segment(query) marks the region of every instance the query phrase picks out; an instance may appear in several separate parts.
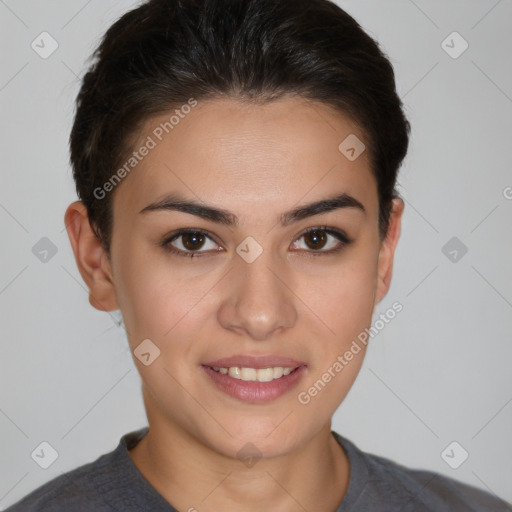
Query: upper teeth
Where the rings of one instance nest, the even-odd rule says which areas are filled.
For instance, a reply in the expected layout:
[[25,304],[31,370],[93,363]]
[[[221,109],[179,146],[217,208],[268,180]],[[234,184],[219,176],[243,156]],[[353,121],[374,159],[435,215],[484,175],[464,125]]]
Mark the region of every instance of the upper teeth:
[[258,369],[243,367],[232,367],[228,368],[218,367],[213,367],[214,370],[224,374],[229,374],[231,377],[245,381],[249,381],[268,382],[280,378],[289,374],[296,368],[271,367],[271,368]]

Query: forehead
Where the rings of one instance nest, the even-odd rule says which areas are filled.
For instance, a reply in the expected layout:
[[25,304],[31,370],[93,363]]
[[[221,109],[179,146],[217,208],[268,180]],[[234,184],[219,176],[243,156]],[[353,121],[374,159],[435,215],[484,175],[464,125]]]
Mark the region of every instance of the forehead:
[[117,188],[114,204],[119,208],[141,208],[168,192],[178,190],[192,198],[219,205],[248,205],[259,209],[274,208],[277,204],[296,203],[303,197],[311,199],[338,191],[350,193],[369,203],[377,201],[376,183],[371,171],[368,151],[363,151],[357,159],[351,161],[344,152],[346,140],[360,144],[356,149],[360,150],[367,143],[364,132],[349,118],[325,105],[300,98],[289,97],[263,104],[252,104],[233,99],[219,99],[200,102],[192,109],[175,110],[150,118],[144,124],[132,149],[136,151],[145,146],[151,147]]

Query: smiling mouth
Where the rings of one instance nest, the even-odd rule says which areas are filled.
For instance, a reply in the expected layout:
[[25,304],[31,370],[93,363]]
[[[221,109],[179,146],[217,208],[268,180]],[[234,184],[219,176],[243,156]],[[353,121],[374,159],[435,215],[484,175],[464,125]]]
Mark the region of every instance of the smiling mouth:
[[295,371],[298,367],[280,367],[258,368],[260,369],[245,367],[240,367],[237,366],[233,367],[208,367],[223,375],[228,375],[232,378],[248,382],[270,382],[274,380],[280,379],[284,376],[286,376]]
[[[249,366],[226,366],[231,362],[227,360],[221,360],[201,365],[206,374],[220,391],[246,403],[265,403],[281,397],[293,389],[307,373],[307,365],[283,357],[283,364],[289,366],[271,366],[272,362],[254,361],[247,360],[246,364],[252,364],[260,368],[256,368]],[[216,366],[221,364],[225,366]]]

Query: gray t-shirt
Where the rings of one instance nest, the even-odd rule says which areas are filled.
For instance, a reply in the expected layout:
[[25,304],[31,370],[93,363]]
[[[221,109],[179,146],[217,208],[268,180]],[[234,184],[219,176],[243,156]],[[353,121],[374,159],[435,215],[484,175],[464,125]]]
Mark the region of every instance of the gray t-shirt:
[[[347,454],[350,464],[350,475],[348,489],[342,503],[335,512],[498,512],[512,512],[512,506],[497,497],[434,472],[410,469],[383,457],[363,452],[347,439],[334,432],[335,437]],[[39,487],[6,510],[6,512],[108,512],[116,511],[129,512],[135,511],[177,512],[148,482],[133,463],[128,452],[148,431],[148,426],[124,435],[115,450],[101,456],[94,461],[59,476]]]

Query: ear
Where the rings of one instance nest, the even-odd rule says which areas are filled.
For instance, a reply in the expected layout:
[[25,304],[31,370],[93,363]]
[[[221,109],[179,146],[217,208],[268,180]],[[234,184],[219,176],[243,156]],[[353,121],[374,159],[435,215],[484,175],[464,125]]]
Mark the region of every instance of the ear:
[[80,200],[68,206],[64,218],[67,231],[79,271],[89,290],[89,302],[95,308],[102,311],[111,311],[119,309],[113,281],[112,267],[109,257],[91,227],[85,206]]
[[382,242],[379,254],[377,277],[377,282],[376,295],[374,305],[381,301],[387,293],[390,286],[392,275],[394,256],[395,251],[401,232],[401,220],[403,211],[405,206],[403,200],[396,198],[392,202],[392,208],[388,230],[386,237]]

